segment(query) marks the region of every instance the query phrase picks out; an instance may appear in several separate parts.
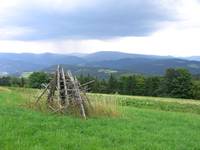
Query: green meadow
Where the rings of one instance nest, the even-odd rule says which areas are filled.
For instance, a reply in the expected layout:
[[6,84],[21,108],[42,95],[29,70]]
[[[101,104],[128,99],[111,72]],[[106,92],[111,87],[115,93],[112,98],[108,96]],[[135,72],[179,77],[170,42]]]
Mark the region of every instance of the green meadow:
[[62,115],[39,111],[26,107],[27,103],[35,100],[36,96],[40,91],[31,89],[0,87],[0,149],[5,150],[59,150],[136,150],[146,149],[149,150],[169,150],[173,149],[178,150],[195,150],[200,149],[200,101],[165,98],[145,97],[116,95],[94,94],[88,94],[88,97],[93,101],[116,101],[120,114],[112,117],[106,116],[95,116],[91,117],[86,120],[77,117]]

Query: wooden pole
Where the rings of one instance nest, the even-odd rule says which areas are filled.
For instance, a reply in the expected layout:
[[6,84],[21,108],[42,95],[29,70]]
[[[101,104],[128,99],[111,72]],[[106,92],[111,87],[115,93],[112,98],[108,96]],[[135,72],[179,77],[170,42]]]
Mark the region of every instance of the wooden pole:
[[67,88],[65,75],[63,67],[62,69],[62,76],[64,84],[65,94],[65,100],[66,106],[69,105],[68,95]]
[[79,86],[78,85],[77,79],[75,76],[74,83],[74,88],[76,89],[75,93],[78,99],[80,106],[81,115],[82,115],[85,120],[86,118],[85,109],[83,104],[83,100],[80,94]]
[[37,100],[36,103],[37,104],[41,98],[45,93],[48,89],[49,85],[49,83],[40,95]]
[[95,82],[95,80],[91,80],[93,81],[90,81],[79,86],[82,87],[83,87],[90,84]]
[[49,89],[50,93],[48,94],[47,103],[48,104],[52,104],[52,101],[53,103],[55,93],[57,80],[56,78],[57,76],[56,72],[55,72],[53,80],[51,82],[50,87],[50,91]]
[[57,83],[58,97],[58,102],[59,106],[61,106],[60,103],[61,103],[60,100],[61,102],[60,95],[60,66],[58,64],[57,71]]

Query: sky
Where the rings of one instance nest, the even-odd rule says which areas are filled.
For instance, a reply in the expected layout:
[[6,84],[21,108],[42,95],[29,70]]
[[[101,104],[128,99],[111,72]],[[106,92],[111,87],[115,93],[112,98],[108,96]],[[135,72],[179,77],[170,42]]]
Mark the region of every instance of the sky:
[[130,53],[160,55],[183,56],[200,56],[200,0],[72,0],[0,0],[0,52],[31,53],[43,53],[47,52],[58,53],[90,53],[98,51],[118,51]]

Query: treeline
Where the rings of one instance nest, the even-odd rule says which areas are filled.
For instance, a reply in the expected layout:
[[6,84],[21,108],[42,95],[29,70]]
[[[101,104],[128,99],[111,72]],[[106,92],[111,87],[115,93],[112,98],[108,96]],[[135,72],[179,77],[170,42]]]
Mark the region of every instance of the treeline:
[[32,73],[29,77],[29,78],[20,77],[16,77],[8,76],[0,77],[0,86],[6,86],[21,87],[38,88],[42,88],[42,86],[40,86],[44,83],[45,84],[49,82],[51,77],[52,76],[44,72],[36,72]]
[[145,76],[141,75],[123,76],[118,78],[113,75],[112,74],[108,80],[100,80],[96,78],[92,77],[88,75],[87,77],[81,76],[79,78],[80,83],[84,83],[91,80],[95,80],[95,81],[90,87],[91,92],[98,93],[110,93],[114,94],[115,93],[127,95],[149,96],[170,97],[179,98],[200,99],[200,81],[195,78],[193,78],[189,71],[185,69],[176,69],[170,68],[172,69],[167,69],[165,75],[163,76]]
[[[78,78],[81,84],[94,80],[94,83],[88,86],[88,91],[96,93],[102,93],[115,94],[115,93],[127,95],[149,96],[170,97],[179,98],[183,98],[200,99],[200,82],[199,78],[192,76],[188,70],[184,69],[175,69],[171,68],[166,70],[165,76],[149,76],[139,75],[123,76],[117,77],[119,76],[110,75],[109,79],[105,80],[96,78],[89,75],[87,76],[80,75]],[[41,88],[41,83],[48,83],[52,77],[52,76],[46,73],[42,72],[35,72],[29,76],[29,78],[5,77],[0,77],[0,85],[9,86],[27,87],[36,88]]]

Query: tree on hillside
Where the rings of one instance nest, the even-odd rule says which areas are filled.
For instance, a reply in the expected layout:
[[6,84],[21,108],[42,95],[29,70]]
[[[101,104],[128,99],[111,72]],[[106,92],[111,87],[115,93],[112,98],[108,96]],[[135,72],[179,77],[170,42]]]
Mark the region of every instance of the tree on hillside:
[[108,84],[104,78],[103,80],[98,81],[100,82],[100,83],[99,87],[100,85],[99,90],[98,92],[101,93],[108,93],[107,90]]
[[161,81],[161,77],[155,77],[157,76],[153,77],[147,77],[145,80],[145,85],[144,83],[145,87],[145,92],[144,92],[146,96],[158,96],[159,93],[158,92],[160,87]]
[[193,85],[192,92],[193,97],[191,98],[200,100],[200,80],[195,80],[197,81],[193,81]]
[[43,72],[36,72],[32,73],[29,77],[29,86],[32,88],[41,88],[41,84],[43,84],[44,82],[44,84],[49,82],[50,78],[48,74]]
[[122,76],[119,80],[119,92],[120,94],[133,95],[135,94],[136,80],[135,76]]
[[108,80],[108,88],[107,86],[108,90],[107,88],[108,93],[114,93],[118,92],[118,81],[115,77],[115,76],[111,74],[109,79]]
[[25,87],[26,83],[26,79],[23,77],[21,77],[20,80],[20,87]]
[[0,77],[0,85],[3,86],[10,86],[11,84],[11,77]]
[[135,75],[136,83],[134,88],[135,94],[136,95],[145,95],[145,77],[141,75],[137,75],[136,77]]
[[192,79],[191,75],[189,71],[185,69],[173,69],[169,68],[171,69],[167,69],[164,79],[165,92],[168,96],[184,98],[191,98],[192,94]]

